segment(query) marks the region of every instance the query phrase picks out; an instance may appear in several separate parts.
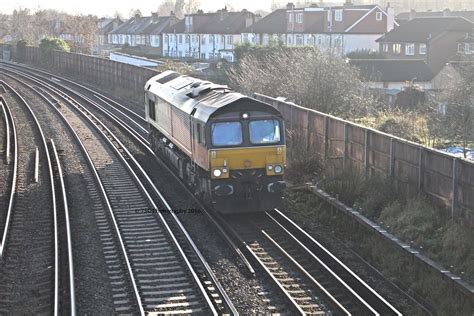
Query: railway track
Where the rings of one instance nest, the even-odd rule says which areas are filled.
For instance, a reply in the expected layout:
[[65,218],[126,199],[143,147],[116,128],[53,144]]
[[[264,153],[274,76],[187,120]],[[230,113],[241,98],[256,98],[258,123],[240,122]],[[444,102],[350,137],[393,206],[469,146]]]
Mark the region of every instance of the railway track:
[[0,159],[2,165],[7,164],[9,168],[2,170],[2,175],[5,180],[3,199],[0,201],[2,208],[2,212],[0,212],[0,259],[3,255],[11,219],[11,218],[17,184],[18,156],[18,143],[15,123],[10,108],[2,95],[0,98],[0,105],[2,110],[4,133],[4,143],[5,143],[2,157]]
[[[74,298],[72,264],[72,256],[70,244],[61,244],[62,239],[70,237],[68,233],[67,210],[67,202],[61,182],[61,169],[59,164],[52,159],[41,125],[28,103],[21,94],[4,82],[0,82],[5,89],[18,104],[15,113],[22,120],[18,132],[19,145],[15,140],[15,160],[19,159],[18,171],[14,176],[17,180],[12,187],[12,193],[1,245],[2,273],[6,279],[1,281],[11,282],[15,275],[21,273],[26,273],[27,277],[26,284],[10,285],[6,303],[9,307],[9,313],[20,312],[15,305],[15,300],[27,303],[34,312],[45,312],[57,315],[64,312],[74,314]],[[70,268],[63,271],[61,263]],[[35,169],[31,178],[30,166]],[[16,128],[13,128],[13,135],[17,135]],[[36,153],[34,159],[30,157],[32,153]],[[11,116],[11,125],[15,126]],[[33,291],[33,297],[27,297]],[[32,255],[36,260],[31,260]],[[4,97],[4,106],[6,101]]]
[[[120,142],[95,116],[62,92],[43,84],[41,89],[49,90],[74,107],[93,122],[104,138],[108,140],[116,155],[120,157],[122,168],[115,162],[97,173],[102,180],[102,184],[109,199],[110,206],[114,213],[116,231],[122,233],[123,254],[129,258],[129,270],[135,293],[138,310],[142,312],[166,312],[173,311],[177,313],[200,312],[206,313],[227,312],[236,312],[217,280],[194,244],[176,218],[168,224],[161,213],[153,214],[146,212],[135,212],[141,210],[159,210],[137,174],[146,180],[148,187],[153,185],[144,172]],[[187,257],[193,254],[196,259],[193,264],[201,267],[198,272],[202,281],[202,284]],[[120,306],[118,310],[125,312],[134,308],[127,308],[126,300],[122,300],[125,306]],[[177,239],[181,239],[181,244],[188,243],[186,256]],[[169,226],[180,228],[176,237]],[[128,208],[124,208],[118,205],[126,201]],[[161,197],[161,203],[167,205],[166,201]],[[161,195],[154,187],[154,194]],[[141,194],[136,190],[137,186],[141,188]],[[132,187],[126,185],[131,183],[137,185]],[[116,297],[123,297],[123,293],[119,293]],[[112,256],[112,262],[117,262]],[[38,86],[42,83],[37,81]],[[171,216],[176,216],[171,212]]]
[[[244,252],[242,261],[247,263],[249,271],[253,271],[253,267],[258,267],[259,272],[264,272],[281,291],[287,299],[287,305],[291,307],[291,312],[315,314],[328,311],[338,314],[369,314],[380,315],[399,314],[399,312],[326,250],[313,239],[288,219],[279,210],[266,215],[264,219],[254,218],[242,224],[235,223],[238,228],[234,230],[225,225],[226,220],[217,220],[216,225],[221,228],[237,252]],[[112,110],[121,107],[118,103],[87,88],[70,82],[88,91],[91,95],[86,96],[81,93],[74,92],[75,101],[65,95],[71,90],[53,79],[58,95],[62,95],[71,102],[88,103],[89,109],[95,109],[108,118],[152,155],[156,158],[149,146],[143,126],[139,127],[143,123],[141,118],[129,110],[122,109],[118,111]],[[280,274],[272,274],[272,267],[279,266],[278,271],[285,270]],[[247,258],[253,258],[249,264]],[[213,219],[214,213],[208,216]],[[243,251],[240,245],[244,245]]]
[[233,230],[263,271],[285,295],[289,305],[294,305],[294,311],[303,314],[322,314],[329,313],[351,315],[402,315],[399,311],[378,294],[327,250],[279,211],[275,211],[262,214],[245,216],[229,216],[225,218],[229,229]]
[[56,212],[54,213],[55,231],[55,241],[57,258],[54,259],[57,263],[55,279],[55,301],[57,305],[55,308],[55,315],[76,315],[74,277],[74,270],[70,219],[67,195],[63,171],[56,146],[51,138],[48,148],[51,159],[51,169],[53,177],[55,192],[55,200]]
[[[50,83],[64,93],[72,93],[80,100],[90,105],[89,109],[94,112],[98,112],[106,116],[119,128],[129,135],[131,139],[153,158],[160,166],[168,170],[170,174],[177,180],[204,212],[208,219],[217,229],[225,241],[235,253],[250,274],[256,274],[254,269],[244,254],[239,246],[234,243],[235,237],[228,234],[214,218],[213,213],[208,210],[189,190],[174,173],[167,164],[162,161],[155,155],[147,138],[146,120],[134,112],[108,97],[103,95],[84,86],[62,77],[54,76],[61,79],[52,80]],[[88,97],[69,88],[61,83],[61,81],[67,82],[72,85],[77,86],[91,95]],[[40,76],[46,80],[51,78],[48,73],[38,70],[41,74],[46,74],[47,76]],[[106,104],[99,104],[91,99],[92,96]],[[106,109],[107,106],[114,110],[112,113]],[[30,74],[34,73],[32,70]]]

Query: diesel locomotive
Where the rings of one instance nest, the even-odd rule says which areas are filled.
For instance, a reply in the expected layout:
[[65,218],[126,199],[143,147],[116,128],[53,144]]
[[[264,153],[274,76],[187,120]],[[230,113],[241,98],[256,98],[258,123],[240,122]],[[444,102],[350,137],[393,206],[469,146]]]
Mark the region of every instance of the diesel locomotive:
[[145,106],[146,118],[150,128],[150,142],[154,151],[171,165],[179,176],[196,195],[219,212],[228,213],[260,211],[277,207],[282,198],[282,193],[286,186],[283,178],[285,170],[286,154],[284,121],[278,110],[267,104],[231,90],[227,87],[170,71],[166,71],[146,81],[145,90]]

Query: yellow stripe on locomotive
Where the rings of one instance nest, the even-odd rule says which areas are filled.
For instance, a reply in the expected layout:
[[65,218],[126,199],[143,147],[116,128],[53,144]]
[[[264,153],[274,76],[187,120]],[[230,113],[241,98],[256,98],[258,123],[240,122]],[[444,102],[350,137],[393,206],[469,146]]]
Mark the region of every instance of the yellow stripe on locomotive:
[[209,156],[211,175],[211,179],[224,179],[229,178],[230,172],[232,170],[259,169],[265,169],[267,176],[283,175],[286,161],[286,146],[276,146],[232,148],[218,149],[213,149],[209,150]]

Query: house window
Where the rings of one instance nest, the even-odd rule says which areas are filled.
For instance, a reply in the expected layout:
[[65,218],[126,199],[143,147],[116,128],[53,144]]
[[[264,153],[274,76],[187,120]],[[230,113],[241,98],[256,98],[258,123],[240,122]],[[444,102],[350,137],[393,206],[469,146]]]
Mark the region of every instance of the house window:
[[378,21],[382,21],[383,16],[382,13],[383,12],[376,12],[376,20]]
[[465,43],[464,47],[464,51],[466,55],[470,55],[471,53],[470,45],[469,43]]
[[233,45],[233,36],[232,35],[228,35],[227,38],[227,42],[229,45]]
[[293,13],[289,13],[289,23],[293,23]]
[[302,46],[303,44],[303,37],[301,36],[296,36],[296,45]]
[[189,44],[190,40],[190,36],[189,35],[185,37],[185,43],[188,44]]
[[201,45],[205,45],[206,43],[206,38],[207,37],[203,36],[201,38]]
[[342,21],[343,17],[343,10],[341,9],[337,9],[339,10],[335,10],[335,21]]
[[262,44],[264,45],[268,45],[269,43],[269,36],[268,34],[264,34],[262,40]]
[[292,37],[290,36],[288,36],[288,45],[292,45]]
[[393,44],[393,53],[398,54],[402,53],[401,52],[401,44]]
[[384,53],[388,53],[389,49],[389,45],[385,43],[383,44],[382,45],[382,50]]
[[426,44],[422,43],[421,43],[419,47],[419,54],[421,55],[425,55],[427,52],[427,48]]
[[206,59],[206,54],[205,53],[201,53],[201,59]]
[[303,13],[299,13],[297,14],[296,15],[296,22],[301,24],[302,22],[303,24]]
[[411,56],[415,54],[415,44],[413,43],[406,43],[405,46],[405,55],[410,56]]

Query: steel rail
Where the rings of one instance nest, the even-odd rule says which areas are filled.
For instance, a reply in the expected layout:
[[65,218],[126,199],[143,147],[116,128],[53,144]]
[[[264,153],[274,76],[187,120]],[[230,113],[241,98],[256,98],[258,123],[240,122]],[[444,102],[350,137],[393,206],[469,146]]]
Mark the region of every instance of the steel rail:
[[324,293],[326,297],[328,297],[337,308],[339,308],[339,312],[345,313],[347,315],[352,315],[334,296],[330,294],[328,290],[322,285],[303,267],[281,246],[267,233],[262,229],[261,232],[280,252],[286,257],[309,279]]
[[50,142],[53,154],[54,159],[58,171],[59,185],[61,189],[61,194],[66,227],[67,243],[68,252],[67,255],[69,271],[68,275],[69,277],[69,285],[70,305],[71,315],[76,316],[75,292],[74,279],[74,269],[73,260],[72,243],[70,222],[68,202],[66,189],[64,180],[64,176],[60,160],[57,151],[56,146],[53,139],[50,139]]
[[7,130],[11,129],[11,133],[13,138],[13,171],[10,196],[5,220],[5,224],[3,228],[2,238],[0,242],[0,258],[2,258],[4,254],[6,246],[6,242],[10,225],[11,218],[15,199],[17,183],[18,161],[18,145],[16,128],[14,119],[10,109],[6,101],[0,96],[0,102],[2,105],[2,109],[5,116],[5,120],[10,122],[7,124],[12,126],[7,127]]
[[146,315],[142,304],[142,300],[135,281],[134,275],[124,242],[120,233],[118,223],[116,219],[109,199],[104,186],[96,168],[85,146],[77,133],[62,112],[49,100],[45,94],[47,94],[53,98],[55,98],[45,91],[40,92],[40,91],[33,89],[33,87],[23,82],[23,84],[27,86],[43,98],[44,101],[53,108],[60,117],[74,137],[78,144],[93,175],[103,199],[109,213],[117,236],[127,269],[137,303],[140,315]]
[[[140,313],[140,315],[144,316],[145,312],[142,303],[141,297],[136,284],[128,255],[119,229],[117,220],[116,219],[109,199],[104,186],[96,168],[85,146],[77,133],[64,115],[46,96],[46,95],[34,88],[30,85],[12,76],[11,77],[29,88],[35,92],[52,108],[56,111],[77,142],[93,175],[103,199],[111,218],[120,246],[127,268],[129,276]],[[55,98],[47,92],[42,91],[53,98]]]
[[[208,212],[183,183],[174,174],[167,165],[160,161],[151,148],[148,141],[143,139],[139,134],[129,127],[125,122],[109,111],[96,103],[87,97],[75,91],[70,91],[75,95],[85,101],[93,105],[108,116],[136,140],[155,158],[157,162],[164,166],[168,170],[172,176],[176,178],[179,182],[203,209],[207,215],[226,238],[228,243],[232,243],[233,248],[250,271],[254,275],[254,271],[247,259],[245,257],[223,230],[221,226],[216,222]],[[174,220],[180,228],[202,264],[215,285],[218,289],[228,308],[233,315],[238,315],[238,313],[230,299],[210,267],[184,227],[174,212],[170,212]],[[172,209],[149,177],[136,160],[135,163],[138,167],[155,193],[165,205],[168,209]],[[70,88],[59,85],[61,88],[70,90]],[[37,80],[34,76],[31,80]],[[55,92],[61,94],[64,92]],[[134,160],[133,156],[130,157]]]
[[[333,267],[332,271],[336,265],[341,268],[347,273],[361,286],[373,296],[377,300],[392,312],[397,315],[402,315],[400,311],[399,311],[364,281],[333,254],[329,251],[305,231],[284,214],[280,210],[276,209],[274,211],[290,225],[294,229],[299,233],[310,240],[312,244],[325,253],[330,258],[332,262],[330,263]],[[267,212],[266,213],[269,217],[282,228],[300,244],[308,253],[313,254],[304,244],[291,234],[287,228],[276,219]],[[359,297],[364,300],[369,307],[368,298],[362,298],[359,290],[356,294]],[[346,281],[343,281],[347,286],[351,288],[353,293],[356,292],[348,285]],[[372,306],[371,308],[377,315],[378,313]]]
[[54,315],[59,315],[59,247],[58,236],[57,215],[56,194],[54,177],[53,173],[52,162],[48,149],[47,142],[40,124],[36,116],[28,103],[19,92],[18,92],[5,82],[0,81],[3,85],[7,87],[21,102],[25,106],[32,117],[39,132],[41,140],[47,161],[47,165],[49,173],[49,178],[51,186],[51,194],[52,198],[53,210],[54,244],[54,311]]
[[[90,122],[109,144],[133,177],[138,185],[141,187],[142,191],[147,197],[153,208],[157,209],[156,205],[135,172],[121,152],[112,142],[111,137],[135,164],[137,164],[143,173],[145,172],[138,163],[133,156],[121,142],[97,117],[87,109],[73,100],[62,92],[56,92],[75,108]],[[181,256],[185,262],[187,267],[194,279],[213,314],[217,316],[217,313],[196,273],[193,268],[169,226],[161,213],[158,213],[161,220]],[[166,204],[170,213],[172,213],[170,206]],[[47,87],[54,91],[56,88]],[[39,82],[41,84],[45,83]]]

